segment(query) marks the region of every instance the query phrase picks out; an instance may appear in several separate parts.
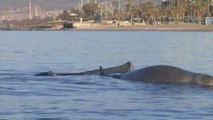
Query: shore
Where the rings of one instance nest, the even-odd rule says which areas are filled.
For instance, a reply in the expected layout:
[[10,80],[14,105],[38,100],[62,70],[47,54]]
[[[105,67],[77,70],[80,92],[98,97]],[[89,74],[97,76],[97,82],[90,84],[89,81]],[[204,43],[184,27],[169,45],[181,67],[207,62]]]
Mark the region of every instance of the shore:
[[0,28],[0,30],[13,31],[51,31],[61,31],[65,30],[82,31],[176,31],[191,32],[213,32],[213,25],[206,25],[188,24],[169,24],[151,25],[122,25],[118,26],[114,25],[106,25],[96,24],[76,25],[76,27],[74,22],[73,27],[73,29],[65,29],[62,27],[58,29],[56,29],[52,27],[48,27],[38,28],[29,26],[21,27],[4,28]]
[[141,25],[125,26],[98,26],[94,27],[88,26],[79,27],[79,26],[74,28],[73,30],[78,31],[192,31],[205,32],[209,32],[213,31],[213,26],[209,25],[202,25],[186,24],[182,24],[178,25],[178,24],[169,25],[163,24],[165,25]]

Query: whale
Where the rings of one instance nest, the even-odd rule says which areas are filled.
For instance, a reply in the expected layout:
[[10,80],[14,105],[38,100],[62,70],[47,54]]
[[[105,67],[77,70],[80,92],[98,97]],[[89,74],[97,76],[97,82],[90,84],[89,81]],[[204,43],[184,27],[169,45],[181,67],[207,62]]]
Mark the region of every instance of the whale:
[[[112,76],[112,77],[125,80],[136,81],[144,82],[149,83],[169,84],[187,84],[198,85],[202,86],[213,87],[213,76],[201,73],[192,72],[187,70],[172,66],[166,65],[153,65],[155,66],[151,66],[140,69],[137,70],[124,73],[121,74],[116,76]],[[102,70],[102,74],[104,74],[104,69],[100,69]]]
[[133,64],[129,61],[124,64],[119,66],[118,66],[107,68],[104,69],[101,65],[98,69],[83,72],[71,73],[56,73],[51,71],[38,73],[34,75],[37,76],[63,76],[82,75],[97,75],[119,79],[133,81],[148,83],[168,84],[187,84],[203,86],[209,87],[213,87],[213,76],[206,74],[189,71],[178,67],[166,65],[155,65],[146,67],[136,70],[133,69]]
[[[121,65],[113,67],[111,67],[103,69],[102,65],[101,67],[100,65],[99,69],[96,69],[82,72],[72,73],[57,73],[52,71],[42,72],[35,74],[35,76],[68,76],[83,75],[103,75],[108,76],[114,74],[121,74],[126,73],[132,70],[132,66],[133,66],[131,62],[129,61]],[[104,71],[104,74],[100,72],[103,71]]]

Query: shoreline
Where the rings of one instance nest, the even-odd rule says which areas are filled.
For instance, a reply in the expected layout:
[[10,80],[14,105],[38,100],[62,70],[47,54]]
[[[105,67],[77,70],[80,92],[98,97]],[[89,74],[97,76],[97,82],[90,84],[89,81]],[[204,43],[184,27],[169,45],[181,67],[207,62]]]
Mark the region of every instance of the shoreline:
[[213,32],[213,26],[209,25],[208,26],[206,25],[178,25],[175,24],[171,25],[141,25],[125,26],[106,26],[90,27],[85,26],[83,27],[76,27],[72,30],[77,31],[173,31],[194,32]]
[[0,28],[0,31],[165,31],[163,32],[170,31],[188,32],[213,32],[213,25],[205,25],[187,24],[163,24],[159,25],[137,25],[119,26],[102,25],[90,26],[74,26],[74,28],[72,29],[35,29],[17,28]]

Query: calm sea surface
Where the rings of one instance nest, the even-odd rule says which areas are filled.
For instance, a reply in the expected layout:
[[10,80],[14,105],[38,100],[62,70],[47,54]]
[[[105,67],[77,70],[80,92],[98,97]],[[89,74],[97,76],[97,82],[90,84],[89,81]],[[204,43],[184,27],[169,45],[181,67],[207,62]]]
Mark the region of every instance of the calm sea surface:
[[77,72],[96,69],[101,65],[105,68],[120,65],[130,60],[136,69],[152,65],[157,65],[162,64],[175,66],[196,72],[200,72],[213,75],[213,34],[210,32],[147,32],[139,31],[135,32],[127,31],[122,32],[72,31],[35,32],[21,31],[0,31],[0,120],[184,120],[199,120],[203,119],[208,120],[212,120],[213,116],[213,89],[187,85],[173,85],[140,83],[97,76],[77,76],[55,77],[35,77],[34,74],[45,71],[64,72]]

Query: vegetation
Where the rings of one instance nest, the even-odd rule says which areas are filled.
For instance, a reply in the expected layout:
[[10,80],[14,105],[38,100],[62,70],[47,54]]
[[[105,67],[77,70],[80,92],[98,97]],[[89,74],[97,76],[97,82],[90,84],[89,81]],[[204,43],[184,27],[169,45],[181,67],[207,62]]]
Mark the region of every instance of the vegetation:
[[43,18],[43,19],[35,17],[36,18],[30,19],[32,20],[26,19],[24,19],[19,21],[15,20],[11,21],[2,21],[2,23],[4,23],[6,25],[10,25],[10,24],[14,26],[23,26],[36,25],[46,23],[51,20],[53,19],[49,17],[45,18]]
[[82,8],[85,14],[85,17],[89,18],[90,19],[91,19],[98,14],[99,11],[98,4],[94,3],[87,3],[89,4],[85,4]]
[[[71,10],[70,13],[75,13],[79,15],[79,17],[90,19],[94,19],[98,15],[102,17],[102,19],[107,20],[115,19],[122,20],[131,20],[135,19],[139,20],[144,21],[147,23],[151,24],[159,22],[165,23],[174,22],[191,22],[200,24],[204,17],[209,17],[213,15],[213,8],[210,4],[210,0],[168,0],[162,1],[162,3],[161,4],[157,4],[152,2],[145,2],[137,3],[133,0],[125,0],[125,2],[121,2],[124,4],[119,3],[119,0],[114,0],[109,4],[108,5],[104,4],[88,3],[84,5],[83,6],[81,10]],[[70,19],[69,15],[67,11],[66,11],[57,18],[59,18],[63,20],[68,20]]]

